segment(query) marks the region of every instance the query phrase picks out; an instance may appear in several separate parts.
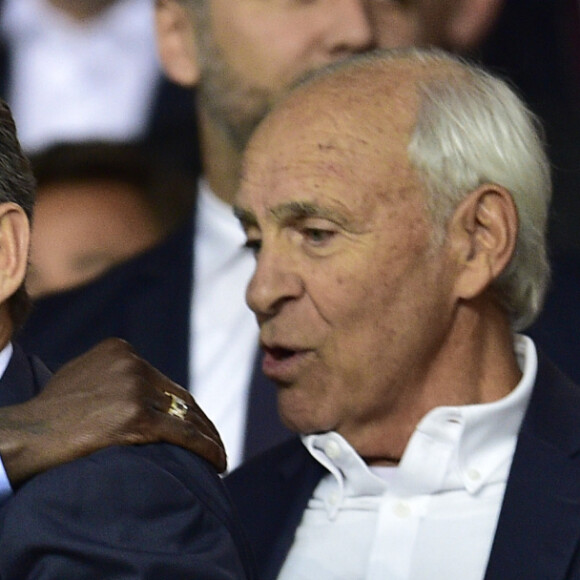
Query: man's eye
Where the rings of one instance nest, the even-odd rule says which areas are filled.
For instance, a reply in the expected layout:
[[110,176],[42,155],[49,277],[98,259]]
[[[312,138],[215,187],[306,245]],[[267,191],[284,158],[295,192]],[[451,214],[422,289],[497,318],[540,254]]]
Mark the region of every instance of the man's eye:
[[315,228],[305,228],[302,232],[309,242],[316,244],[322,244],[330,240],[334,236],[336,232],[332,230],[323,229]]
[[258,254],[261,247],[261,240],[259,239],[247,239],[245,243],[244,242],[244,247],[250,250],[254,255]]

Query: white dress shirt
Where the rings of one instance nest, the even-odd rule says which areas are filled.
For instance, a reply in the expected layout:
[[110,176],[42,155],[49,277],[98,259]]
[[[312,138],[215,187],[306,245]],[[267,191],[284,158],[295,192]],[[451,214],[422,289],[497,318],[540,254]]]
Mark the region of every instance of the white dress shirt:
[[82,23],[75,22],[45,0],[4,0],[0,25],[8,43],[13,62],[11,82],[7,99],[14,116],[23,148],[30,153],[57,141],[95,139],[126,140],[140,136],[145,130],[161,69],[156,50],[153,2],[146,0],[120,0],[99,15]]
[[279,576],[280,580],[474,580],[482,580],[489,556],[518,434],[536,377],[537,357],[533,342],[528,337],[516,336],[515,346],[523,376],[516,389],[503,399],[489,404],[437,408],[428,413],[417,426],[408,444],[398,467],[369,468],[349,444],[338,433],[305,436],[302,440],[310,452],[330,472],[316,488],[297,531],[295,541]]
[[[0,504],[11,495],[12,489],[1,459],[0,457]],[[0,378],[2,377],[9,363],[13,352],[13,348],[11,343],[10,343],[0,351]]]
[[244,248],[245,236],[230,206],[219,199],[210,190],[206,181],[199,180],[194,255],[195,278],[191,326],[193,333],[190,343],[190,381],[192,394],[219,431],[225,446],[230,470],[239,464],[242,459],[248,397],[253,366],[258,347],[258,327],[253,314],[245,303],[245,290],[255,266],[255,259],[250,251]]

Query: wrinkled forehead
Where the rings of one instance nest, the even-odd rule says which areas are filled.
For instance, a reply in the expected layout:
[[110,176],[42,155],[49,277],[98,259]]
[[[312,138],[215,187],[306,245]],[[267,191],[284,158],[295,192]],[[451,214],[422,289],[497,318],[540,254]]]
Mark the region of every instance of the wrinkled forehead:
[[338,179],[372,186],[373,182],[385,181],[393,174],[399,173],[408,166],[406,150],[414,124],[418,98],[414,82],[405,76],[405,71],[393,66],[393,75],[384,74],[378,80],[371,74],[347,71],[296,89],[282,104],[275,108],[255,132],[246,150],[238,201],[243,204],[251,192],[260,191],[262,195],[272,195],[284,180],[295,180],[312,189],[320,188],[326,182]]

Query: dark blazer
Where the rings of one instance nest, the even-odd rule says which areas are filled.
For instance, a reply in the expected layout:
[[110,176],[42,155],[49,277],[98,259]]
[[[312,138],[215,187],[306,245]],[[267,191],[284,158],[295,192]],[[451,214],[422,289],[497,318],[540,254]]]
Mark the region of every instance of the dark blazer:
[[[22,486],[0,511],[0,576],[3,580],[32,578],[62,580],[117,578],[122,579],[157,580],[161,578],[217,580],[251,579],[253,563],[230,501],[221,481],[211,466],[198,457],[180,448],[163,444],[141,446],[113,447],[44,473]],[[50,375],[47,369],[16,347],[10,364],[0,383],[0,405],[22,402],[36,394]]]
[[[576,580],[580,578],[580,563],[578,559],[580,544],[580,388],[572,383],[544,358],[540,357],[539,370],[536,385],[522,425],[501,511],[485,580]],[[294,439],[248,462],[229,476],[226,482],[246,529],[257,560],[259,580],[272,580],[276,578],[293,541],[294,535],[308,501],[325,471],[310,455],[298,439]]]
[[[193,281],[193,257],[194,217],[184,226],[155,248],[115,268],[97,280],[81,288],[61,293],[38,301],[28,321],[17,338],[26,350],[39,356],[53,370],[109,336],[121,337],[131,343],[140,355],[176,382],[184,386],[189,384],[188,369],[190,329],[190,312]],[[277,411],[275,386],[261,373],[261,355],[257,354],[250,390],[245,443],[245,457],[249,457],[289,437],[289,431],[281,424]]]
[[39,393],[51,376],[50,372],[44,364],[36,357],[25,354],[18,344],[13,344],[13,354],[5,371],[0,381],[0,407],[24,403]]
[[580,250],[576,250],[558,254],[553,261],[552,283],[543,309],[538,319],[530,329],[526,331],[557,366],[569,376],[575,382],[580,384]]

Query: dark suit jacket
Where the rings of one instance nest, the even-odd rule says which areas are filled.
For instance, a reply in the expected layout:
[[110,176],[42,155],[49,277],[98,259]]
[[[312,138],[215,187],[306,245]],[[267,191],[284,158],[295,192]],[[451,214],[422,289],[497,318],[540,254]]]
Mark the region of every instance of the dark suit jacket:
[[567,374],[575,382],[580,384],[580,251],[572,251],[559,254],[554,261],[552,283],[543,310],[538,319],[530,329],[526,331],[558,367]]
[[[140,355],[176,382],[184,386],[189,384],[188,370],[190,327],[190,312],[193,281],[193,258],[194,218],[155,248],[115,268],[97,280],[81,288],[51,296],[37,302],[29,320],[17,338],[27,351],[38,355],[53,370],[109,336],[117,336],[130,342]],[[281,423],[277,412],[276,387],[261,373],[261,356],[257,355],[251,384],[245,442],[245,457],[249,457],[289,437],[289,432]]]
[[13,354],[5,371],[0,381],[0,407],[24,403],[39,393],[51,376],[50,372],[42,362],[36,357],[26,355],[19,345],[13,344]]
[[[0,511],[0,576],[3,580],[32,578],[62,580],[117,578],[122,579],[173,579],[228,580],[253,578],[252,561],[229,499],[218,476],[204,460],[178,447],[159,444],[110,448],[52,470],[34,478],[19,489]],[[0,402],[4,405],[22,402],[36,394],[50,374],[38,361],[28,358],[17,348],[0,385]]]
[[[486,575],[486,580],[576,580],[580,578],[580,563],[578,559],[580,544],[580,388],[572,383],[541,356],[536,384],[521,430],[508,482]],[[226,481],[246,529],[257,560],[260,580],[272,580],[276,578],[293,541],[294,535],[308,501],[325,471],[309,454],[299,440],[294,439],[247,463],[229,476]]]

